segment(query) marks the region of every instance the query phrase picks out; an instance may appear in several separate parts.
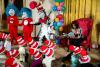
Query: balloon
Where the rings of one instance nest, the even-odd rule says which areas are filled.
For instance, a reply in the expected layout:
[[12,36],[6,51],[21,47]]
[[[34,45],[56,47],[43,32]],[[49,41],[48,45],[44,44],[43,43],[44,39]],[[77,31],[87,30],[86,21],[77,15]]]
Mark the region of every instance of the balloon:
[[58,22],[57,25],[58,26],[62,26],[62,22]]
[[53,25],[54,27],[58,25],[57,24],[56,22],[53,22]]
[[66,10],[65,6],[62,6],[62,11],[64,12]]
[[52,10],[55,11],[57,11],[57,7],[55,6],[53,6]]
[[60,26],[59,31],[63,31],[63,27],[61,27]]
[[55,22],[59,22],[59,18],[55,18]]
[[59,5],[57,8],[58,11],[61,11],[62,9],[61,5],[60,7]]
[[64,6],[64,2],[62,2],[61,1],[60,6]]
[[31,9],[34,9],[36,7],[37,3],[35,1],[31,1],[29,5]]
[[59,26],[55,26],[55,30],[59,30]]
[[63,23],[64,21],[64,19],[62,19],[59,21]]
[[57,19],[58,17],[60,21],[63,17],[63,14],[59,14],[58,16],[57,14]]
[[59,2],[55,2],[55,6],[59,6],[60,5]]
[[55,2],[64,2],[64,0],[55,0]]

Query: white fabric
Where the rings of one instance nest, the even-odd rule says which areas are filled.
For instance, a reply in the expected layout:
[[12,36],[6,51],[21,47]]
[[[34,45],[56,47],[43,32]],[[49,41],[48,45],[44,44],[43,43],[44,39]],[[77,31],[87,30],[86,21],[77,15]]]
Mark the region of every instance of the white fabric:
[[26,19],[24,22],[24,25],[28,25],[28,21]]
[[45,57],[42,62],[44,64],[45,64],[46,67],[51,67],[51,64],[54,59],[55,61],[55,57]]
[[5,50],[10,51],[11,49],[11,42],[7,40],[6,39],[4,44]]

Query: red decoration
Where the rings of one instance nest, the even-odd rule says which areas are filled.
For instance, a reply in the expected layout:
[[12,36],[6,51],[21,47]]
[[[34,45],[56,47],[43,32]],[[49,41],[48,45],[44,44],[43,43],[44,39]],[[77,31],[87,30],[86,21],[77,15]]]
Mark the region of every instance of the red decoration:
[[35,1],[31,1],[29,5],[31,9],[34,9],[36,7],[37,3]]

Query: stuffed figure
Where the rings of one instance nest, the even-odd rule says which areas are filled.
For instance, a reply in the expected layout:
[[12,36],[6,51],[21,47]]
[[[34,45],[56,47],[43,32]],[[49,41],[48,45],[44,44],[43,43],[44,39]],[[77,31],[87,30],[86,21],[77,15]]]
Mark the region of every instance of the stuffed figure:
[[21,9],[22,21],[23,29],[24,39],[27,43],[29,37],[30,38],[31,38],[31,34],[33,30],[33,26],[32,13],[30,9],[28,8],[23,8]]
[[8,67],[24,67],[18,60],[17,58],[11,57],[9,58],[7,58],[5,62],[5,66]]
[[45,59],[44,57],[42,63],[45,64],[46,67],[53,67],[51,65],[53,60],[55,60],[55,57],[53,56],[54,54],[54,50],[50,48],[46,47],[48,46],[42,45],[40,48],[40,52],[45,55]]
[[[10,5],[9,3],[6,9],[7,21],[9,29],[11,40],[11,41],[14,45],[14,40],[16,40],[16,37],[18,36],[17,32],[18,34],[18,28],[17,30],[18,24],[19,23],[17,17],[18,13],[18,9],[17,8],[14,4],[10,3]],[[15,44],[17,44],[17,41],[15,41]]]
[[29,53],[32,57],[33,56],[34,59],[30,67],[41,67],[42,63],[42,55],[38,49],[36,48],[34,48],[30,47],[29,49]]
[[20,48],[19,46],[19,50],[18,50],[20,55],[20,59],[18,59],[22,62],[25,62],[25,48],[21,46]]

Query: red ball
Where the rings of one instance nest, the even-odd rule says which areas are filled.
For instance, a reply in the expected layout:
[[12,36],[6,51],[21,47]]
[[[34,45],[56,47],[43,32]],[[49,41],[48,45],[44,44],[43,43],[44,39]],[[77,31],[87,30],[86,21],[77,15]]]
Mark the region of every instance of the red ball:
[[72,45],[70,45],[69,48],[70,51],[74,51],[75,47]]
[[29,5],[31,9],[34,9],[36,7],[37,3],[35,1],[31,1]]
[[60,21],[63,17],[63,14],[60,14],[56,17],[59,18]]
[[80,54],[83,56],[86,56],[87,54],[86,50],[82,49]]

